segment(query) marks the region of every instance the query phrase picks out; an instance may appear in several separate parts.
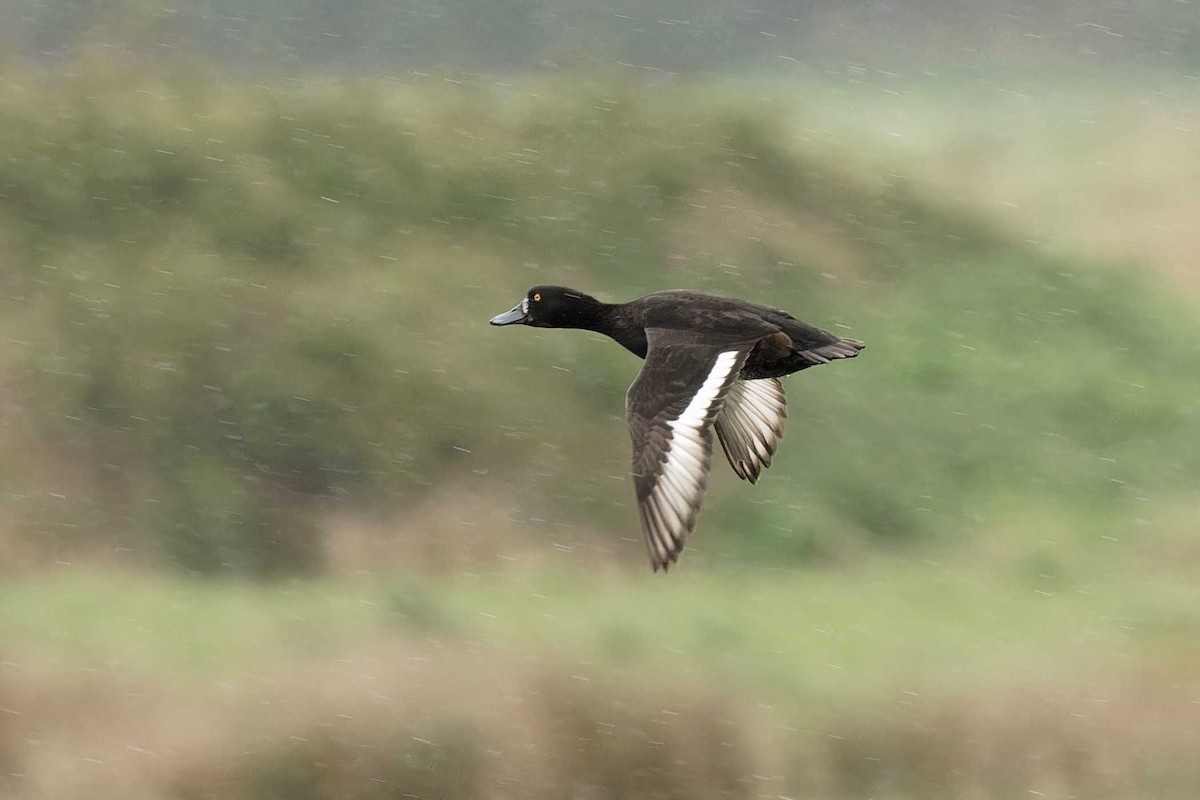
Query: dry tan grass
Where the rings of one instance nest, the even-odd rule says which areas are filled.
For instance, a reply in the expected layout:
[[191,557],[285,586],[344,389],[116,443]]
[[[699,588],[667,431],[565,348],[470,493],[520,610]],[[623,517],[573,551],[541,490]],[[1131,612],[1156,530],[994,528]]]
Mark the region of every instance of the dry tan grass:
[[619,688],[586,677],[578,665],[535,663],[499,655],[480,645],[400,640],[275,674],[243,675],[217,685],[168,684],[129,672],[53,672],[7,662],[0,673],[4,715],[0,720],[0,793],[14,800],[125,797],[236,800],[243,798],[560,798],[943,797],[1156,798],[1193,797],[1200,787],[1200,656],[1133,667],[1126,673],[1064,687],[1016,677],[1009,686],[910,696],[886,707],[813,709],[790,721],[734,695],[680,686],[639,686],[632,677]]
[[362,514],[330,513],[323,521],[325,561],[334,573],[343,575],[377,571],[392,568],[417,569],[438,573],[461,569],[493,566],[506,559],[534,566],[540,556],[520,534],[520,525],[515,521],[516,503],[501,497],[472,495],[461,491],[439,490],[424,498],[416,506],[393,515],[372,517]]
[[[472,572],[534,571],[551,562],[558,565],[565,563],[594,572],[629,568],[618,545],[608,546],[604,540],[586,534],[569,543],[537,535],[540,530],[519,516],[519,507],[515,498],[476,492],[457,486],[436,489],[411,508],[389,515],[328,513],[321,522],[324,564],[335,575],[374,574],[400,570],[436,574]],[[640,544],[627,550],[640,553]]]
[[278,797],[581,797],[634,796],[721,797],[736,789],[747,762],[735,713],[717,698],[678,691],[609,693],[571,674],[571,668],[537,667],[458,648],[400,641],[385,647],[277,676],[244,676],[233,686],[171,687],[117,673],[52,674],[7,667],[3,691],[9,712],[0,731],[0,757],[8,774],[5,796],[16,798],[153,797],[237,798]]
[[858,718],[839,731],[829,750],[836,784],[854,784],[869,794],[891,796],[1106,798],[1157,797],[1192,797],[1200,787],[1200,764],[1194,755],[1200,751],[1200,679],[1195,660],[1135,668],[1127,674],[1068,686],[1042,685],[1033,680],[941,698],[914,697],[883,714]]

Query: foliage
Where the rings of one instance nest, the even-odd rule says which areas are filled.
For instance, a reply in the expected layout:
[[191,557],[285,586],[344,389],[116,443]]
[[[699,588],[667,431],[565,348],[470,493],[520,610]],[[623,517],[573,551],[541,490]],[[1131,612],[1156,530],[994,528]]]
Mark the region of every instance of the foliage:
[[999,797],[1193,798],[1200,784],[1194,756],[1200,729],[1197,587],[1184,556],[1195,549],[1193,529],[1157,523],[1149,536],[1163,559],[1155,565],[1144,542],[1109,542],[1089,553],[1057,547],[1047,555],[1073,556],[1065,572],[1029,583],[1020,551],[1006,559],[981,544],[944,560],[877,558],[852,569],[672,574],[671,578],[597,576],[587,566],[436,578],[421,575],[267,583],[200,581],[65,569],[0,584],[0,632],[10,655],[0,678],[10,712],[0,716],[0,785],[11,798],[123,796],[204,798],[495,797],[749,798],[759,796],[864,798]]
[[411,506],[435,486],[515,495],[523,515],[615,533],[632,527],[626,472],[621,396],[638,367],[622,350],[577,334],[487,329],[484,321],[536,282],[564,282],[616,300],[675,285],[768,301],[869,342],[864,356],[789,380],[792,414],[778,464],[760,488],[716,480],[698,549],[769,559],[836,555],[854,540],[908,540],[975,529],[1014,498],[1109,514],[1129,513],[1151,492],[1192,486],[1200,471],[1194,403],[1200,366],[1188,315],[1131,275],[1039,255],[901,181],[862,179],[797,143],[770,108],[704,89],[635,87],[601,80],[486,88],[424,79],[409,85],[363,82],[313,84],[290,90],[225,81],[184,69],[153,78],[104,58],[52,77],[13,73],[0,90],[0,202],[10,389],[38,440],[74,466],[47,481],[74,501],[76,538],[114,530],[134,532],[122,546],[161,555],[189,570],[265,573],[320,565],[318,511],[339,506],[380,510]]
[[614,0],[602,7],[580,0],[211,0],[52,0],[40,3],[0,0],[0,42],[28,57],[44,58],[98,41],[155,56],[165,50],[201,56],[236,68],[273,72],[358,70],[392,74],[401,69],[451,65],[461,69],[503,72],[558,65],[623,63],[648,73],[747,70],[793,75],[806,70],[871,68],[919,72],[972,58],[993,64],[1108,65],[1124,71],[1152,64],[1194,66],[1200,54],[1200,30],[1186,4],[1169,0],[1134,0],[1100,8],[1081,0],[1064,0],[1034,5],[1008,0],[919,0],[880,13],[874,6],[825,0],[759,0],[753,3],[731,3],[726,0],[660,0],[650,8],[636,0]]

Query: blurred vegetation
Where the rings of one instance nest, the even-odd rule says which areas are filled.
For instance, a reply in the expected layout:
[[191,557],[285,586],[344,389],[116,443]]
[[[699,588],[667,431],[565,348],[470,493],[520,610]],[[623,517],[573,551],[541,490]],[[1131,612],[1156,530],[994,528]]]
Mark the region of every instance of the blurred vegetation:
[[858,64],[888,70],[911,68],[914,72],[974,58],[999,66],[1051,65],[1070,68],[1140,69],[1149,66],[1194,68],[1200,61],[1200,25],[1188,4],[1172,0],[1137,0],[1101,5],[1085,0],[1056,0],[1038,5],[1011,0],[917,0],[893,7],[828,0],[761,0],[736,4],[722,0],[660,0],[651,5],[635,0],[610,0],[602,6],[582,0],[179,0],[0,0],[0,42],[27,57],[46,59],[96,41],[154,56],[165,50],[219,62],[230,67],[271,73],[349,69],[382,73],[434,65],[462,71],[509,72],[556,66],[627,64],[652,73],[744,70],[788,74]]
[[[1200,586],[1195,579],[1200,471],[1200,328],[1195,311],[1199,17],[1175,0],[917,3],[514,0],[178,0],[0,0],[0,609],[0,797],[193,800],[390,798],[962,800],[1190,800],[1200,794]],[[791,415],[777,463],[758,487],[735,480],[718,454],[698,533],[668,579],[646,570],[630,483],[623,395],[641,364],[610,341],[585,333],[487,327],[534,283],[566,283],[613,301],[678,286],[766,301],[870,344],[861,358],[787,379]]]
[[1194,290],[1200,277],[1193,256],[1200,238],[1193,201],[1200,193],[1200,173],[1194,168],[1197,75],[1140,72],[1116,74],[1107,70],[1050,82],[1045,76],[959,70],[920,76],[859,71],[853,81],[832,79],[795,85],[781,81],[769,84],[772,95],[794,97],[805,137],[837,158],[857,164],[865,174],[886,173],[909,175],[924,193],[953,198],[1043,248],[1090,261],[1154,265]]
[[[849,569],[724,575],[692,570],[665,581],[554,569],[485,575],[376,577],[279,583],[195,581],[71,570],[3,582],[0,640],[22,660],[0,668],[0,687],[11,712],[0,716],[0,786],[12,798],[121,796],[203,798],[560,797],[667,798],[1010,798],[1025,797],[1184,800],[1199,791],[1200,697],[1199,590],[1177,549],[1175,571],[1147,561],[1144,543],[1120,542],[1058,580],[1021,581],[1017,569],[981,548],[949,560],[876,558]],[[1195,531],[1157,527],[1157,546],[1187,547]]]
[[[175,61],[146,61],[97,46],[49,70],[9,63],[0,68],[0,404],[0,796],[19,798],[752,798],[1194,798],[1200,790],[1200,596],[1195,577],[1200,369],[1195,303],[1141,263],[1103,260],[1104,246],[1030,242],[1030,228],[989,206],[988,188],[1051,185],[1066,155],[1076,171],[1152,140],[1160,158],[1122,159],[1121,182],[1156,186],[1163,210],[1186,216],[1194,170],[1174,126],[1188,122],[1191,83],[1166,98],[1152,138],[1134,121],[1083,140],[1057,121],[1111,97],[1100,81],[1015,100],[1034,121],[982,108],[968,124],[947,110],[936,81],[883,107],[865,81],[842,93],[741,81],[643,82],[628,70],[484,80],[453,72],[268,84]],[[645,569],[629,481],[623,395],[640,364],[613,343],[582,332],[489,329],[485,322],[539,282],[567,283],[614,301],[677,286],[780,304],[807,320],[869,341],[862,358],[788,379],[791,416],[777,463],[758,487],[736,481],[718,455],[704,513],[681,569],[664,580]],[[101,29],[122,3],[28,5],[25,23],[63,14],[57,33]],[[1089,239],[1089,208],[1124,209],[1076,188],[1047,203],[1079,239]],[[145,4],[145,43],[197,20],[186,2],[171,22]],[[1114,191],[1143,213],[1134,243],[1154,237],[1156,213]],[[872,150],[888,130],[911,136],[884,159]],[[1001,150],[970,126],[1003,129]],[[972,82],[950,79],[955,91],[980,103]],[[820,137],[822,124],[862,134]]]
[[717,479],[692,557],[785,563],[850,555],[862,543],[981,535],[1028,506],[1055,508],[1085,540],[1139,516],[1146,501],[1193,490],[1200,475],[1199,352],[1194,314],[1135,273],[1047,256],[899,178],[865,177],[795,137],[783,108],[709,86],[651,88],[612,78],[532,80],[516,86],[466,84],[430,77],[399,81],[331,81],[287,89],[241,82],[187,67],[152,73],[119,58],[92,56],[50,75],[11,68],[0,85],[0,228],[5,299],[3,366],[20,445],[42,454],[25,468],[5,470],[30,534],[53,548],[87,542],[203,572],[269,573],[321,567],[321,512],[405,509],[444,489],[514,496],[519,519],[550,520],[568,540],[634,534],[621,397],[639,365],[616,346],[576,333],[490,330],[485,320],[538,282],[565,283],[616,300],[667,287],[690,287],[779,304],[803,318],[869,341],[863,358],[791,379],[788,438],[770,478],[753,489]]

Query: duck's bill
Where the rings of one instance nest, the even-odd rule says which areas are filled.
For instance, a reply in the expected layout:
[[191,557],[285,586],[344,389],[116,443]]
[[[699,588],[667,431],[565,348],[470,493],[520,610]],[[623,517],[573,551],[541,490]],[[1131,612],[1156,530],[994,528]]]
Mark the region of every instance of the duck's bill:
[[491,318],[490,324],[496,326],[500,326],[518,323],[522,323],[527,320],[527,316],[521,305],[523,304],[519,304],[512,309],[506,312]]

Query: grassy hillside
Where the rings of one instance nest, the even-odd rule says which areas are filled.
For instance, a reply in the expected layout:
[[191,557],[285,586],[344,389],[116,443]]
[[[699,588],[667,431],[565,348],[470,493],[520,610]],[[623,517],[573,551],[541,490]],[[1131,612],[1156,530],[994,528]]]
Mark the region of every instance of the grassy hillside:
[[1200,194],[1200,155],[1195,147],[1197,75],[1138,70],[1070,71],[1054,80],[1014,71],[947,70],[916,76],[859,71],[849,80],[834,78],[797,87],[779,83],[776,92],[797,97],[796,120],[804,139],[861,164],[865,170],[907,175],[926,191],[972,207],[1043,251],[1081,255],[1089,260],[1157,267],[1192,292],[1200,283],[1193,254],[1200,239],[1195,200]]
[[321,560],[316,511],[409,510],[436,487],[443,498],[511,497],[514,520],[543,520],[550,541],[636,535],[620,416],[623,392],[639,365],[618,348],[579,333],[490,330],[484,321],[536,282],[560,282],[618,300],[672,285],[733,294],[786,306],[799,316],[869,341],[865,357],[789,380],[793,413],[777,469],[754,490],[718,476],[694,551],[715,558],[798,559],[851,553],[859,542],[980,534],[1019,507],[1047,504],[1067,509],[1087,535],[1135,517],[1147,498],[1189,490],[1200,471],[1194,403],[1200,364],[1192,314],[1140,278],[1040,255],[891,178],[864,180],[796,140],[768,104],[695,88],[653,89],[602,80],[503,86],[463,85],[425,77],[406,83],[335,83],[290,90],[225,82],[182,70],[155,78],[103,59],[51,76],[13,72],[0,86],[0,230],[5,241],[7,370],[15,447],[38,451],[33,465],[10,473],[29,532],[59,548],[73,539],[201,570],[263,571],[316,565]]

